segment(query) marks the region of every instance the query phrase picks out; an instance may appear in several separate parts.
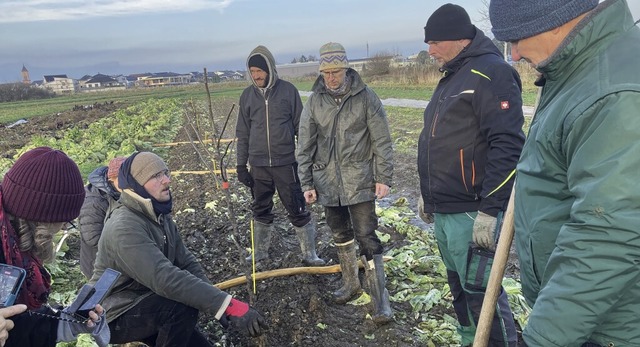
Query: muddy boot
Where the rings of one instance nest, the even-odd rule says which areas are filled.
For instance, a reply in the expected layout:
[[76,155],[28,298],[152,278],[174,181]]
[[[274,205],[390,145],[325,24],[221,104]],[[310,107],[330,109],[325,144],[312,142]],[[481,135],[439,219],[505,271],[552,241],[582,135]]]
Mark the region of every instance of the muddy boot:
[[355,247],[355,241],[353,240],[346,243],[337,245],[338,254],[342,275],[343,286],[333,293],[334,301],[339,304],[345,304],[357,294],[361,293],[361,287],[358,275],[358,266]]
[[321,266],[325,265],[325,261],[317,256],[315,243],[316,229],[313,219],[305,225],[301,227],[294,227],[295,230],[300,243],[301,250],[303,258],[303,264],[307,266]]
[[[254,220],[254,240],[255,262],[257,263],[261,261],[269,258],[268,252],[270,244],[272,231],[273,231],[273,224],[265,224]],[[252,257],[250,254],[246,259],[247,262],[252,263]]]
[[372,316],[373,322],[379,325],[388,323],[393,320],[393,312],[390,306],[389,295],[388,291],[385,286],[386,282],[384,268],[383,258],[381,254],[373,255],[373,268],[370,267],[371,262],[367,262],[363,255],[362,259],[367,263],[365,265],[366,279],[369,289],[371,298],[374,305],[374,312]]

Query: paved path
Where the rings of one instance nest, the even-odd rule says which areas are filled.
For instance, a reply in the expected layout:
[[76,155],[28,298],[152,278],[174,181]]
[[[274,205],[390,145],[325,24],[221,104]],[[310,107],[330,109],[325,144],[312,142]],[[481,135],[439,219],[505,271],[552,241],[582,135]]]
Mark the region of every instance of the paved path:
[[[403,107],[425,109],[429,101],[422,100],[408,99],[403,99],[389,98],[387,99],[382,99],[383,105],[388,106]],[[525,116],[532,116],[533,114],[534,108],[529,106],[523,106],[523,112]],[[300,96],[309,96],[312,92],[304,91],[300,91]]]

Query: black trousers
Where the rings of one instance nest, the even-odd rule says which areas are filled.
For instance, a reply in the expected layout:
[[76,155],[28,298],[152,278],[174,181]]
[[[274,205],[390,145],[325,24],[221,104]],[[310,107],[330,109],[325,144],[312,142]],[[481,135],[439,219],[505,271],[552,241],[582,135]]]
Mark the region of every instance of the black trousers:
[[345,243],[355,238],[358,242],[360,250],[360,254],[366,256],[367,260],[371,260],[374,254],[382,254],[383,248],[380,240],[375,232],[378,226],[378,218],[375,212],[375,202],[371,201],[347,206],[325,206],[325,214],[327,223],[332,231],[333,238],[336,243]]
[[306,208],[306,204],[297,173],[297,164],[295,163],[289,165],[273,167],[251,167],[251,174],[254,179],[254,184],[253,189],[254,200],[252,204],[252,210],[254,219],[264,224],[270,224],[274,221],[273,206],[273,196],[277,190],[280,199],[288,213],[288,218],[293,225],[297,227],[301,227],[307,224],[311,219],[311,214]]
[[157,295],[152,294],[109,324],[111,335],[110,343],[117,344],[138,341],[153,347],[213,347],[208,341],[196,328],[199,313],[197,309]]

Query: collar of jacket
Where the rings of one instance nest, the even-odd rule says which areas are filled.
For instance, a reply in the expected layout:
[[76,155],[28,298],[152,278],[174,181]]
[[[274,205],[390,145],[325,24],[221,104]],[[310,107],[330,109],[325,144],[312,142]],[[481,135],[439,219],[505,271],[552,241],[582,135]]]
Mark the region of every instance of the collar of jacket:
[[[358,72],[351,68],[348,68],[346,72],[347,76],[351,77],[351,85],[350,92],[345,95],[355,95],[361,92],[366,86],[366,85],[358,73]],[[322,75],[319,75],[313,85],[312,90],[314,93],[318,93],[320,94],[324,93],[328,94]]]
[[154,210],[153,205],[150,199],[146,199],[142,197],[131,189],[126,189],[122,191],[121,196],[119,202],[123,205],[128,208],[144,215],[148,218],[160,224],[160,222],[163,217],[163,215],[156,216]]
[[443,74],[443,78],[457,71],[466,63],[469,58],[489,54],[493,54],[502,57],[502,54],[491,40],[487,37],[484,34],[480,29],[476,28],[476,34],[470,43],[455,57],[450,61],[444,64],[440,69]]
[[561,75],[565,75],[579,67],[586,59],[591,59],[594,53],[587,53],[587,51],[594,52],[604,48],[594,48],[594,45],[606,45],[611,41],[607,39],[627,31],[634,26],[633,18],[624,1],[620,0],[608,0],[601,3],[579,22],[550,56],[536,67],[544,76],[544,80],[554,81]]

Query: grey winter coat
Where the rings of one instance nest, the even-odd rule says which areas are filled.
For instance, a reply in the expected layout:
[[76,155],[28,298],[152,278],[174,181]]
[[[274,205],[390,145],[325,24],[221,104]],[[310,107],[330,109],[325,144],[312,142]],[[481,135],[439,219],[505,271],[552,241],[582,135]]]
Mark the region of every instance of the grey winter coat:
[[171,215],[156,216],[150,200],[141,197],[131,190],[127,189],[122,192],[121,197],[107,217],[99,244],[94,274],[89,283],[94,284],[106,268],[112,268],[122,273],[103,305],[107,312],[107,318],[110,323],[150,294],[154,293],[211,314],[220,319],[231,299],[230,295],[213,286],[206,276],[203,269],[196,259],[183,243]]
[[313,87],[313,93],[306,102],[301,117],[297,152],[298,170],[303,191],[315,189],[318,197],[318,203],[324,206],[345,206],[375,200],[375,183],[381,183],[391,187],[393,170],[392,155],[392,143],[386,113],[378,96],[366,86],[356,71],[348,68],[347,75],[353,81],[349,93],[343,97],[339,105],[327,92],[322,76],[318,77]]
[[247,61],[247,70],[249,70],[248,61],[253,55],[260,55],[265,59],[269,70],[268,81],[265,88],[259,88],[254,81],[252,86],[246,88],[241,95],[239,102],[239,113],[236,127],[237,147],[237,165],[244,165],[248,163],[252,166],[269,167],[289,165],[295,162],[295,140],[302,110],[302,103],[298,90],[291,83],[278,78],[275,61],[269,50],[263,46],[258,46],[251,53]]
[[89,183],[85,188],[86,195],[78,219],[81,237],[80,248],[80,265],[82,273],[88,278],[91,278],[98,248],[98,242],[102,233],[104,222],[110,203],[119,199],[120,194],[116,188],[108,181],[107,176],[108,166],[102,166],[90,173],[88,179]]

